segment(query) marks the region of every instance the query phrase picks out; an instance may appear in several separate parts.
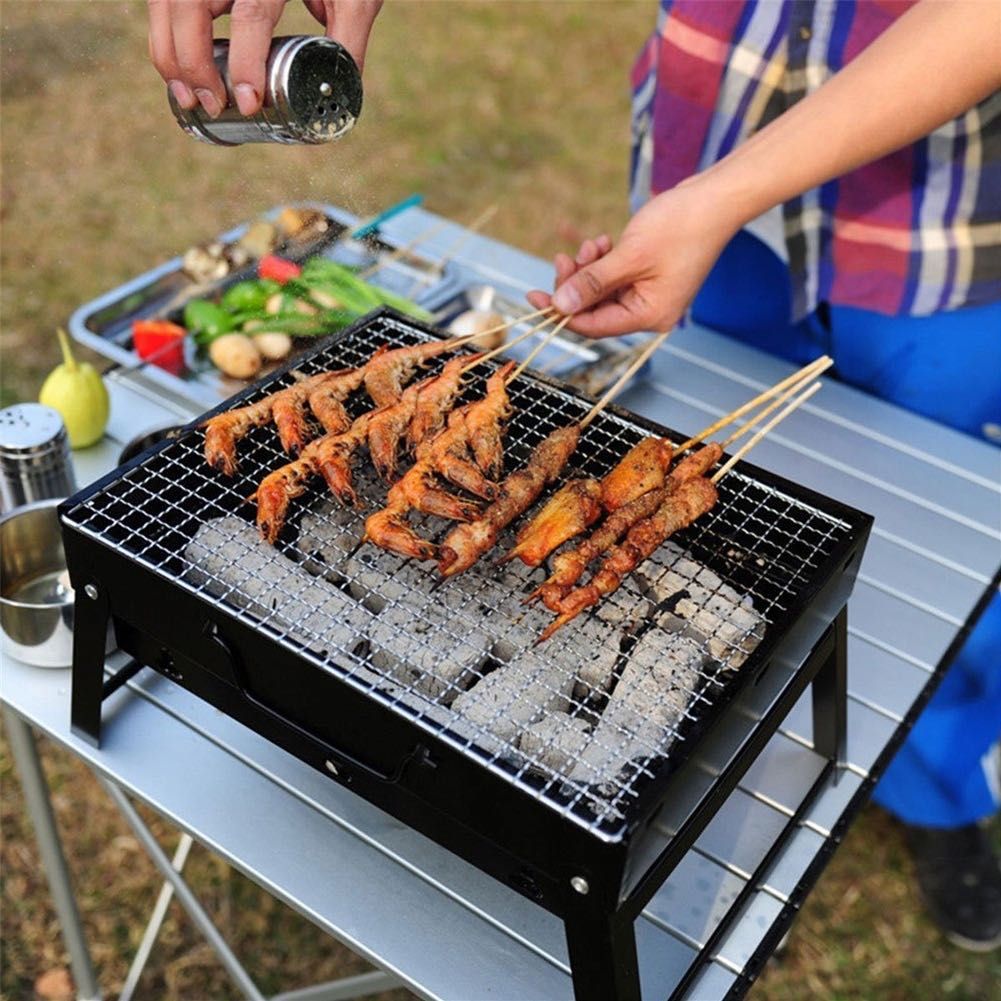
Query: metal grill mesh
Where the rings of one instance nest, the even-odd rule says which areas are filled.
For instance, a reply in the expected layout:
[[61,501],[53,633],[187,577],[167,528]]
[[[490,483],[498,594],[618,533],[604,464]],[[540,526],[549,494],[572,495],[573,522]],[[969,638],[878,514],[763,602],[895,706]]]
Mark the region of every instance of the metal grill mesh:
[[[532,647],[550,615],[520,603],[544,575],[515,563],[499,569],[491,561],[513,542],[506,532],[497,551],[469,571],[439,587],[434,565],[410,563],[368,545],[357,547],[364,517],[384,496],[384,488],[362,467],[355,473],[362,511],[340,509],[324,492],[322,480],[296,502],[282,541],[274,550],[257,540],[247,499],[262,476],[286,462],[272,428],[260,428],[240,443],[240,473],[229,480],[203,463],[201,432],[190,432],[91,496],[67,515],[81,530],[127,552],[148,567],[230,610],[459,746],[548,804],[595,831],[613,835],[621,829],[643,784],[664,761],[684,758],[687,738],[727,697],[738,670],[763,637],[785,614],[849,529],[847,524],[736,472],[723,480],[718,506],[643,564],[588,620],[578,620],[540,648]],[[525,377],[510,388],[514,412],[506,442],[506,469],[515,469],[550,430],[584,416],[587,402]],[[304,373],[363,363],[379,343],[414,343],[428,336],[391,316],[378,316],[302,363]],[[606,412],[588,427],[565,475],[601,475],[646,433],[623,418]],[[438,540],[448,524],[428,516],[416,524],[423,535]],[[479,377],[466,389],[469,399],[482,395]]]

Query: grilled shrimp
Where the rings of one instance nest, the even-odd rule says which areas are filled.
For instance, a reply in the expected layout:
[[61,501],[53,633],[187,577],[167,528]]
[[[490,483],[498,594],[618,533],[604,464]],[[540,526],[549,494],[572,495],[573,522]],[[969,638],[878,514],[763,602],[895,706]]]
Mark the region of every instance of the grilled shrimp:
[[504,431],[504,423],[510,415],[511,408],[506,385],[517,363],[511,362],[498,369],[488,378],[485,396],[470,407],[466,417],[470,446],[480,470],[491,479],[497,479],[501,474],[503,467],[503,455],[502,438]]
[[427,455],[435,471],[446,480],[474,495],[486,500],[493,500],[497,492],[497,484],[487,479],[476,464],[472,461],[466,417],[470,407],[463,407],[449,415],[447,429],[431,441],[429,446],[418,450],[419,457]]
[[328,434],[341,434],[351,426],[351,420],[342,402],[361,386],[364,376],[365,366],[353,369],[349,368],[331,373],[331,377],[309,393],[308,400],[309,408]]
[[307,434],[304,413],[305,403],[310,393],[327,381],[343,373],[322,372],[316,375],[305,378],[252,404],[219,414],[206,422],[204,454],[208,464],[228,475],[233,476],[237,469],[236,444],[254,428],[265,425],[274,420],[277,426],[281,443],[286,452],[299,452]]
[[377,408],[381,407],[400,399],[403,384],[409,380],[416,368],[433,357],[457,349],[451,341],[432,341],[411,346],[380,352],[366,364],[364,379],[365,388]]
[[310,457],[301,457],[266,476],[250,500],[256,500],[257,506],[256,522],[262,538],[269,543],[274,544],[282,530],[290,501],[305,492],[308,480],[317,472],[316,467]]
[[370,454],[375,468],[384,481],[391,482],[396,479],[396,473],[399,443],[416,411],[420,391],[435,381],[433,377],[408,387],[397,401],[383,408],[369,423],[367,435]]
[[396,553],[402,556],[420,560],[432,560],[436,558],[436,548],[433,543],[421,538],[406,521],[406,511],[401,512],[387,507],[369,516],[365,523],[365,539],[382,548]]
[[534,503],[544,488],[560,475],[579,440],[580,428],[575,424],[554,430],[535,447],[525,466],[506,477],[500,486],[497,498],[475,522],[457,526],[449,532],[439,551],[439,571],[446,577],[464,571],[496,543],[501,531]]
[[483,352],[457,356],[446,363],[438,377],[423,385],[418,395],[416,408],[407,431],[408,446],[414,451],[423,442],[432,440],[446,425],[446,419],[461,389],[461,377],[465,369],[482,357]]

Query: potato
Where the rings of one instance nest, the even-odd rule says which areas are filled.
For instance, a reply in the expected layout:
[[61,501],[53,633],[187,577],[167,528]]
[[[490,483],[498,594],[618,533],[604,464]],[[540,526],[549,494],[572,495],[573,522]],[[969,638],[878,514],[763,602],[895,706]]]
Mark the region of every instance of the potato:
[[290,336],[281,332],[271,332],[263,331],[252,336],[253,343],[263,358],[270,361],[276,361],[284,359],[291,353],[292,341]]
[[251,379],[260,372],[263,362],[261,353],[250,338],[241,333],[229,333],[212,340],[209,349],[210,360],[226,375],[238,379]]

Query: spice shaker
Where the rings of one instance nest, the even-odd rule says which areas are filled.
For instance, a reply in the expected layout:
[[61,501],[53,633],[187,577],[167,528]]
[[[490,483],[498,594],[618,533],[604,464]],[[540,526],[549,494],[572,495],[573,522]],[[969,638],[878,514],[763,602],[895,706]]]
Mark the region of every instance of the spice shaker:
[[358,67],[346,49],[336,41],[320,36],[290,36],[273,38],[266,64],[265,90],[261,109],[252,117],[244,117],[237,107],[228,71],[229,40],[214,40],[214,58],[227,91],[227,105],[216,119],[210,118],[199,104],[192,110],[182,109],[168,89],[168,99],[176,119],[186,132],[203,142],[227,146],[255,142],[271,142],[287,144],[320,144],[339,138],[352,128],[360,112],[362,103],[362,83]]
[[60,413],[52,408],[36,403],[26,403],[12,406],[0,411],[0,512],[39,500],[67,497],[77,490],[71,459],[68,435]]

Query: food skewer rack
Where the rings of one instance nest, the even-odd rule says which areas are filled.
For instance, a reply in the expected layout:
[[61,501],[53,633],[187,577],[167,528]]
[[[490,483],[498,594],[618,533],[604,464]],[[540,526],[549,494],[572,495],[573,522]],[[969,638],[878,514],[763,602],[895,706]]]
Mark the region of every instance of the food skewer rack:
[[[870,528],[870,516],[743,462],[720,485],[720,502],[628,580],[608,606],[536,649],[533,644],[546,614],[520,604],[543,572],[494,566],[500,547],[468,572],[441,586],[431,564],[415,566],[357,543],[364,514],[332,506],[321,481],[297,502],[277,548],[258,542],[246,499],[263,476],[285,462],[272,428],[258,428],[240,444],[240,471],[230,480],[207,467],[202,456],[203,435],[196,422],[177,438],[160,444],[63,503],[61,514],[67,559],[78,600],[73,672],[72,723],[74,733],[96,744],[100,738],[102,700],[144,666],[164,675],[563,919],[577,998],[639,997],[634,919],[701,832],[802,693],[812,684],[815,751],[826,761],[812,788],[818,790],[842,757],[845,721],[846,607]],[[607,659],[609,688],[620,683],[641,649],[673,656],[679,645],[700,647],[678,711],[656,736],[632,735],[627,759],[572,770],[520,745],[535,708],[557,709],[597,735],[610,696],[580,683],[584,667]],[[512,415],[506,440],[506,470],[516,469],[549,431],[583,417],[591,403],[556,383],[527,374],[511,386]],[[382,343],[400,347],[441,335],[386,309],[364,319],[295,361],[301,373],[360,364]],[[645,434],[680,436],[621,410],[605,410],[587,429],[565,475],[602,475]],[[734,594],[755,617],[754,635],[675,632],[679,603],[703,594],[708,605]],[[532,666],[525,686],[497,717],[456,711],[483,680],[516,664]],[[213,413],[252,402],[295,378],[285,369],[226,402]],[[133,663],[105,682],[104,653],[108,624]],[[359,493],[368,511],[385,495],[368,473],[357,471]],[[419,530],[439,538],[447,524],[428,520]],[[724,921],[702,949],[707,956],[727,927]],[[480,378],[466,388],[469,399],[483,391]]]

